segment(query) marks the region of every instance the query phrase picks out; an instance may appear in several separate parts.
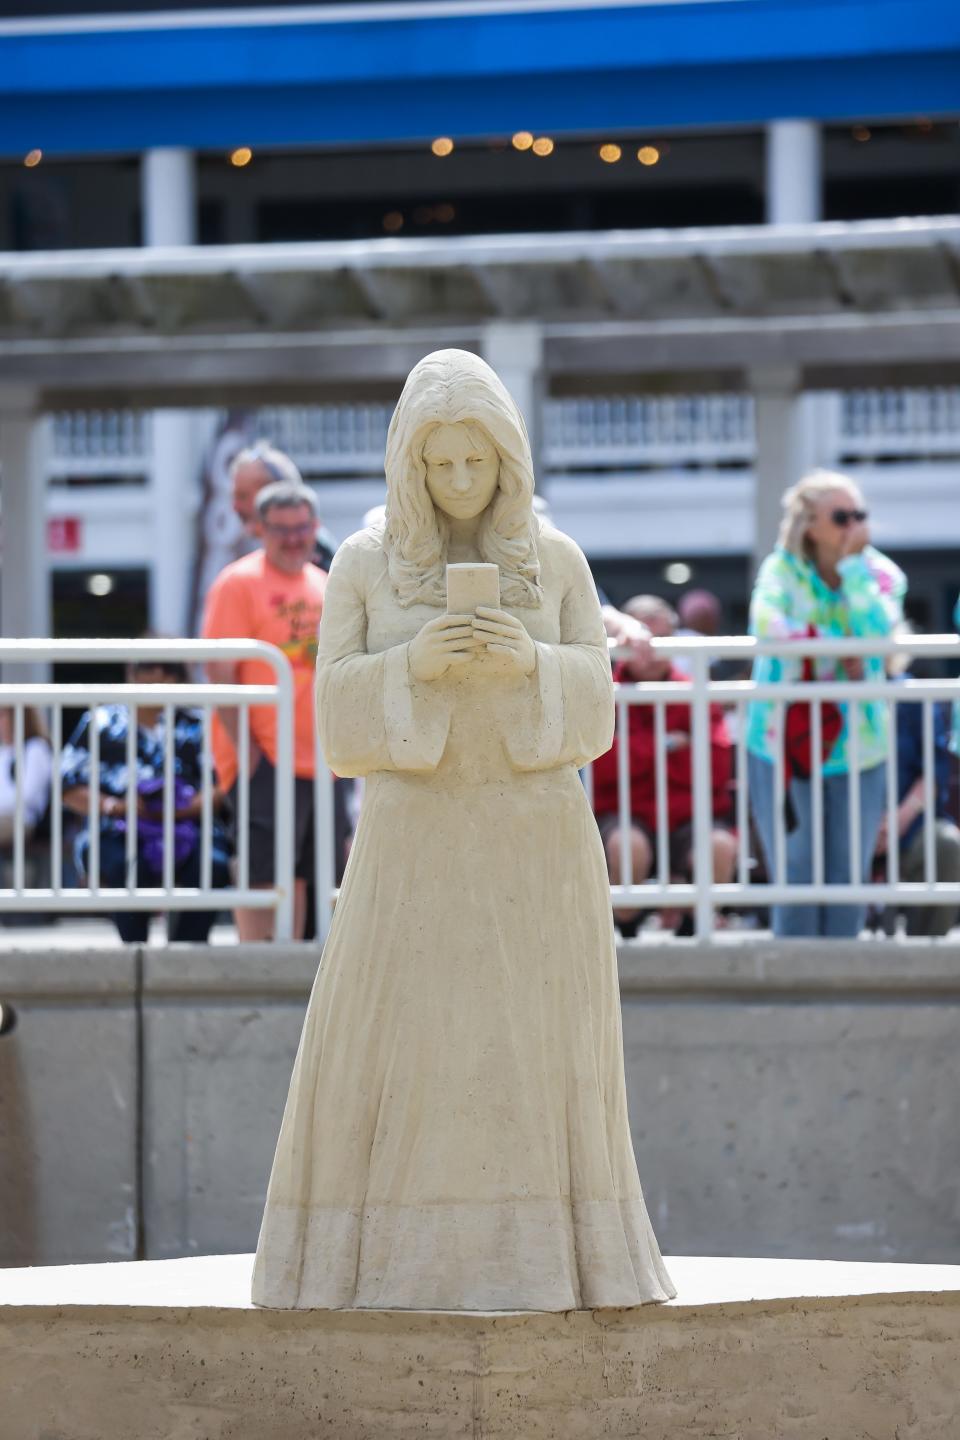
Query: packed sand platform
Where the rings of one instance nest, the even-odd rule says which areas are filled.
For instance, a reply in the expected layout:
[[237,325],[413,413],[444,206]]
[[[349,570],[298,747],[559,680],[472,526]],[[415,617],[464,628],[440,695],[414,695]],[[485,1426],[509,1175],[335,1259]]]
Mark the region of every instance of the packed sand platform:
[[960,1350],[960,1267],[670,1256],[679,1298],[665,1305],[628,1310],[478,1314],[447,1312],[359,1311],[280,1312],[256,1309],[249,1304],[251,1255],[0,1271],[0,1399],[4,1432],[21,1440],[101,1440],[110,1434],[133,1440],[381,1440],[387,1437],[436,1437],[441,1440],[576,1440],[636,1436],[649,1440],[698,1440],[720,1435],[746,1440],[898,1440],[944,1440],[960,1422],[956,1357]]

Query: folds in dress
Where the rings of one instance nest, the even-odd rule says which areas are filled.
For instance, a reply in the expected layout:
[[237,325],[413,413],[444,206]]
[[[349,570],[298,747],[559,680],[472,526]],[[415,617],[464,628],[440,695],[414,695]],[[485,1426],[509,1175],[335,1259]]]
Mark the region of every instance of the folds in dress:
[[615,949],[603,849],[576,768],[610,746],[613,722],[610,670],[596,595],[585,561],[572,541],[545,526],[539,538],[544,604],[516,612],[537,642],[538,664],[530,679],[510,678],[488,654],[432,684],[417,684],[408,671],[407,643],[437,610],[397,604],[377,531],[364,532],[343,546],[330,574],[321,629],[317,679],[318,718],[325,755],[335,772],[367,779],[361,819],[306,1019],[270,1181],[254,1276],[255,1303],[282,1308],[547,1309],[636,1305],[674,1295],[646,1214],[628,1128]]

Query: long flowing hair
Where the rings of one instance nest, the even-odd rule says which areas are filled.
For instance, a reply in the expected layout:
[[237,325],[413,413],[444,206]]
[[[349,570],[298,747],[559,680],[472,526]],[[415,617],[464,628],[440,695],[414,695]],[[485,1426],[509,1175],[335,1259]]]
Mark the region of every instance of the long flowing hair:
[[388,430],[385,460],[387,491],[384,538],[390,576],[402,607],[420,603],[442,606],[446,603],[445,569],[448,531],[446,517],[435,507],[426,485],[424,444],[437,426],[463,424],[482,433],[498,452],[500,462],[498,488],[479,525],[478,546],[482,559],[500,566],[502,603],[516,607],[538,607],[542,601],[537,540],[540,525],[533,512],[534,477],[529,439],[521,413],[495,372],[478,355],[448,348],[426,356],[409,373]]
[[825,494],[837,489],[846,489],[856,496],[861,506],[865,503],[859,487],[848,475],[817,468],[783,493],[782,499],[783,513],[778,538],[778,545],[800,559],[814,560],[814,548],[806,538],[806,531],[814,519],[817,501]]

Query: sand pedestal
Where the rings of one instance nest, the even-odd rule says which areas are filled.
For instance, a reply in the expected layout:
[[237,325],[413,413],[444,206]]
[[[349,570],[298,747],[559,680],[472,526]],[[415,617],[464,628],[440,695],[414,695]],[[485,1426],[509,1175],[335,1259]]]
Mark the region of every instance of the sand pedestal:
[[272,1312],[253,1309],[248,1303],[251,1256],[0,1271],[0,1434],[15,1440],[279,1440],[382,1440],[386,1437],[440,1437],[444,1440],[577,1440],[638,1436],[648,1440],[780,1440],[942,1440],[960,1432],[960,1267],[673,1257],[668,1263],[681,1293],[670,1305],[627,1311],[485,1314],[390,1312]]

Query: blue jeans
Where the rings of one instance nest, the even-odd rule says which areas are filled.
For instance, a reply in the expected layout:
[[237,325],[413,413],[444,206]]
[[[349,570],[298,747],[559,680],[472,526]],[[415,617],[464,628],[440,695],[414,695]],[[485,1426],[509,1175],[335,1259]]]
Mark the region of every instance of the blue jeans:
[[[772,908],[773,933],[780,937],[856,937],[864,925],[866,906],[812,903],[776,905]],[[824,878],[825,884],[849,884],[849,776],[845,773],[823,776]],[[813,883],[812,783],[794,778],[790,783],[790,795],[796,815],[797,827],[786,835],[785,858],[787,884]],[[752,753],[748,755],[749,796],[771,883],[776,881],[774,830],[774,763]],[[861,860],[859,880],[868,881],[878,832],[886,802],[885,766],[878,765],[859,773]]]

